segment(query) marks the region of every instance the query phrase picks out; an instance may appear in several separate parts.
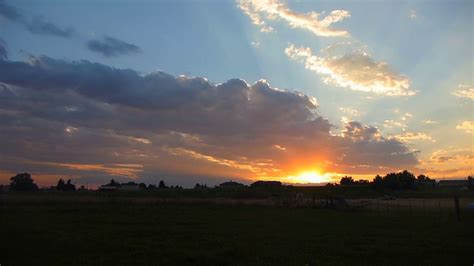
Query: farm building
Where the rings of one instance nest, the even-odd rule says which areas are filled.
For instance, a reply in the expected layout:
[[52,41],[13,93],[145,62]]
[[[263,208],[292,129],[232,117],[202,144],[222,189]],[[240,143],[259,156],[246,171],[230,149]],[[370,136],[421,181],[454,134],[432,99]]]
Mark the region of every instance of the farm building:
[[245,185],[244,184],[232,181],[228,181],[223,183],[218,186],[220,188],[243,188]]
[[443,187],[461,187],[468,186],[468,181],[466,180],[442,180],[438,182],[438,186]]

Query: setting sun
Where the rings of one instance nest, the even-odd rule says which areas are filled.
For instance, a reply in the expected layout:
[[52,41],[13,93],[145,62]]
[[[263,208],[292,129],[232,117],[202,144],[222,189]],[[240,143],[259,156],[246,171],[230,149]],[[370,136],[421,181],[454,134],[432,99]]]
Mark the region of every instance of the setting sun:
[[322,183],[329,182],[331,179],[328,173],[322,174],[320,172],[316,171],[307,171],[301,173],[296,176],[290,176],[288,177],[288,181],[294,183]]

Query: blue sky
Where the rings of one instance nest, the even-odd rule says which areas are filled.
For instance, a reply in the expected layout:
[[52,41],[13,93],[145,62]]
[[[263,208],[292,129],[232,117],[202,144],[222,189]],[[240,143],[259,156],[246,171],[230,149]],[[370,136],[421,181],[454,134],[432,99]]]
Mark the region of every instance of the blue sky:
[[[205,77],[212,84],[223,83],[230,79],[239,78],[251,84],[264,78],[272,87],[301,92],[318,100],[319,106],[316,112],[333,124],[332,134],[342,134],[348,121],[357,120],[362,124],[376,127],[385,138],[399,138],[410,150],[417,151],[419,162],[413,169],[428,172],[439,177],[446,175],[454,176],[472,172],[474,112],[473,105],[473,1],[267,1],[267,5],[278,3],[285,10],[302,17],[309,12],[319,12],[322,19],[335,10],[345,10],[351,15],[331,24],[328,28],[348,31],[348,36],[327,37],[315,34],[303,26],[294,28],[281,14],[268,17],[267,6],[258,7],[258,1],[245,1],[265,23],[273,28],[273,32],[264,32],[235,1],[51,1],[16,0],[4,2],[13,7],[29,22],[38,17],[64,29],[71,26],[75,34],[67,38],[27,31],[24,24],[0,17],[0,37],[5,43],[10,61],[25,61],[29,54],[70,61],[86,60],[122,69],[129,68],[144,74],[160,70],[175,76]],[[301,54],[302,50],[295,50],[292,58],[286,51],[292,44],[297,49],[310,48],[313,56],[327,60],[332,57],[341,59],[343,75],[349,70],[349,80],[359,74],[355,68],[364,65],[347,65],[343,56],[366,52],[362,59],[388,66],[387,77],[408,81],[413,95],[392,95],[364,91],[325,80],[329,76],[307,68],[307,57]],[[108,57],[88,49],[86,44],[91,40],[101,40],[105,35],[140,48],[140,52]],[[342,53],[324,55],[322,49],[345,42]],[[446,163],[436,159],[439,154],[458,158]]]

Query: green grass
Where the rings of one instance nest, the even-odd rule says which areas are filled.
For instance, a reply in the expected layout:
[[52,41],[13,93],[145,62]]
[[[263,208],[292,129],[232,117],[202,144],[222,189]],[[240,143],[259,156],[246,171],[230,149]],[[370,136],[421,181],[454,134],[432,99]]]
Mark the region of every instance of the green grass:
[[241,205],[191,204],[163,204],[120,202],[111,200],[95,202],[53,201],[43,201],[41,194],[24,201],[6,199],[1,209],[0,232],[0,262],[1,266],[16,265],[472,265],[474,261],[474,216],[463,213],[463,222],[458,222],[451,216],[409,215],[405,213],[380,214],[366,211],[355,212],[305,208],[283,208]]

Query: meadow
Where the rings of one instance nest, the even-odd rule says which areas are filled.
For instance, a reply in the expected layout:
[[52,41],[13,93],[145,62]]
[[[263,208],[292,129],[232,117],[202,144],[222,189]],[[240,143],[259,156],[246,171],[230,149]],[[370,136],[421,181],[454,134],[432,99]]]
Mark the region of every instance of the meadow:
[[[273,206],[263,199],[250,200],[207,198],[170,199],[161,197],[156,194],[114,194],[94,192],[80,193],[38,193],[7,193],[2,195],[0,226],[0,265],[7,265],[472,265],[474,261],[474,214],[466,211],[462,211],[462,220],[458,222],[451,210],[443,212],[425,212],[418,209],[409,212],[394,208],[387,212],[364,208],[343,210],[322,208],[318,206]],[[463,198],[461,202],[470,202],[473,198]]]

